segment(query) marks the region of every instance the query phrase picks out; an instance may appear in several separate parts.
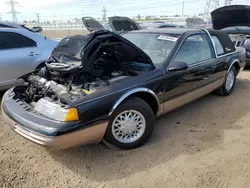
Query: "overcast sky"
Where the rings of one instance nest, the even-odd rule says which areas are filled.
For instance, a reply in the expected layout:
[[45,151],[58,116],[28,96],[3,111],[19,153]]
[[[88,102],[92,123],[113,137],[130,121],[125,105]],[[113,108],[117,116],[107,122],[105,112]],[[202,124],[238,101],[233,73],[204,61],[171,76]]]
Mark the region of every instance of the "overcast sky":
[[[134,16],[140,14],[143,16],[148,15],[169,15],[182,14],[182,6],[183,0],[118,0],[39,0],[16,0],[20,4],[15,8],[19,12],[18,17],[19,21],[28,20],[35,20],[36,18],[35,13],[40,13],[41,21],[57,19],[58,20],[63,20],[72,19],[76,17],[80,18],[83,16],[91,16],[100,18],[102,13],[101,11],[104,5],[107,9],[108,16],[118,15],[123,16]],[[184,0],[184,14],[190,16],[197,15],[204,12],[204,9],[206,0]],[[11,14],[7,14],[10,10],[10,6],[4,2],[7,0],[0,0],[0,13],[3,20],[11,20]],[[233,4],[241,4],[250,5],[250,0],[233,0]],[[224,5],[224,0],[220,0],[220,6]]]

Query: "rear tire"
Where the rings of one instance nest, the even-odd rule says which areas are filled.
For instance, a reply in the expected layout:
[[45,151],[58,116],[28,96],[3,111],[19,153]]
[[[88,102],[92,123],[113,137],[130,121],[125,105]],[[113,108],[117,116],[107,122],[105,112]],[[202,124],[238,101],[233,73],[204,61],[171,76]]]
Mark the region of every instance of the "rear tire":
[[131,149],[139,147],[145,143],[150,137],[152,133],[154,128],[155,118],[153,111],[149,105],[143,100],[139,98],[134,97],[127,100],[118,107],[114,112],[111,117],[104,138],[104,143],[112,149],[114,148],[127,149]]
[[232,67],[231,67],[226,76],[225,82],[223,84],[216,92],[218,95],[223,96],[227,96],[231,94],[232,93],[235,86],[237,72],[234,66]]

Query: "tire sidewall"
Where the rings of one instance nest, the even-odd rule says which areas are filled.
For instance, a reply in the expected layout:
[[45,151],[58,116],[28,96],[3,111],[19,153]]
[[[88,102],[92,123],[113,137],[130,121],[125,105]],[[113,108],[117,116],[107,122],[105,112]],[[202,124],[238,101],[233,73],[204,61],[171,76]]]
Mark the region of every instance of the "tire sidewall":
[[[223,92],[226,96],[231,94],[232,93],[235,86],[236,80],[236,71],[235,67],[231,67],[228,72],[226,76],[226,78],[225,82],[223,86]],[[234,73],[234,81],[233,85],[230,90],[227,90],[226,87],[226,82],[229,71],[230,72],[233,71]]]
[[[121,149],[131,149],[136,148],[142,145],[148,140],[152,133],[154,128],[155,118],[154,114],[150,106],[144,101],[138,98],[131,98],[126,101],[117,108],[112,115],[109,122],[104,138],[105,142],[107,142]],[[115,139],[115,138],[112,133],[112,124],[115,119],[121,112],[125,111],[127,110],[135,110],[141,113],[145,119],[146,123],[146,127],[144,132],[141,137],[137,140],[131,143],[122,143]]]

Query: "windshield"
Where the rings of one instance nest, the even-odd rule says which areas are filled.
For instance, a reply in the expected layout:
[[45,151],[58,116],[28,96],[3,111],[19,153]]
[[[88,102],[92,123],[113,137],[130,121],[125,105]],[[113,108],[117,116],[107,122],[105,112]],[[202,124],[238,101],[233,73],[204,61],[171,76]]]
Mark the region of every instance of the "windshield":
[[134,44],[141,49],[147,54],[148,54],[152,61],[156,67],[160,67],[166,59],[170,53],[179,37],[179,36],[167,34],[162,34],[142,33],[127,33],[123,35],[122,36]]

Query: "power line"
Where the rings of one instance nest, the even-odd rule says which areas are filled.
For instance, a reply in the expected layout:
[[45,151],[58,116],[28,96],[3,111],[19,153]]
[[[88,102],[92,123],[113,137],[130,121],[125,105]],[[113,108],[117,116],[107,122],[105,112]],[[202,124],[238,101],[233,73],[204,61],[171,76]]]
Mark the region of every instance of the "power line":
[[227,6],[231,5],[231,4],[233,0],[225,0],[225,6]]
[[[170,0],[164,2],[158,3],[156,5],[155,0],[150,0],[146,1],[146,3],[141,4],[138,0],[134,0],[130,2],[125,2],[125,0],[124,1],[124,3],[123,10],[130,9],[132,7],[138,10],[138,4],[136,4],[136,2],[140,3],[140,6],[144,7],[146,6],[151,7],[149,8],[156,6],[154,5],[165,6],[163,5],[167,6],[171,4],[181,4],[184,2],[178,2],[170,3],[174,1]],[[78,1],[69,2],[71,3],[67,2],[62,4],[56,4],[52,6],[49,7],[52,8],[67,7],[72,6],[85,6],[83,7],[90,6],[99,5],[103,3],[94,1],[96,2],[87,3],[81,0],[76,0]],[[110,3],[114,4],[114,0],[106,0],[105,3],[106,4]],[[197,2],[197,0],[195,1],[190,1],[192,2]],[[126,6],[128,5],[133,5],[131,6]],[[187,4],[189,1],[186,1]],[[121,3],[120,0],[119,3]],[[43,7],[46,8],[48,7]]]
[[12,0],[8,0],[7,2],[6,0],[6,5],[7,3],[10,7],[11,9],[10,13],[9,11],[8,13],[12,14],[12,19],[14,22],[18,22],[17,15],[18,14],[20,13],[16,11],[15,6],[20,4],[16,1]]
[[40,23],[40,13],[35,13],[35,14],[37,18],[37,22]]
[[206,0],[205,8],[204,13],[205,20],[206,19],[208,19],[211,11],[215,9],[219,8],[219,0]]
[[182,16],[184,16],[184,0],[183,0],[182,9]]
[[103,8],[102,12],[103,14],[102,13],[103,18],[102,19],[103,21],[107,21],[107,10],[104,5]]

